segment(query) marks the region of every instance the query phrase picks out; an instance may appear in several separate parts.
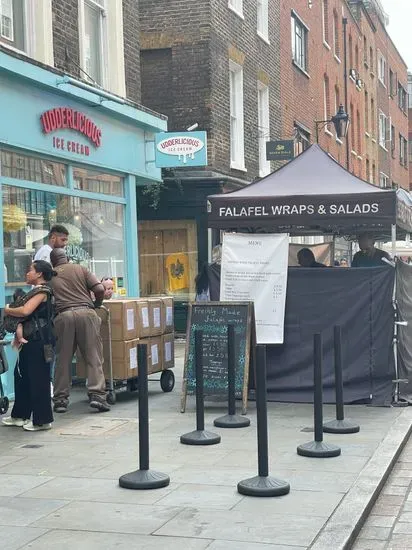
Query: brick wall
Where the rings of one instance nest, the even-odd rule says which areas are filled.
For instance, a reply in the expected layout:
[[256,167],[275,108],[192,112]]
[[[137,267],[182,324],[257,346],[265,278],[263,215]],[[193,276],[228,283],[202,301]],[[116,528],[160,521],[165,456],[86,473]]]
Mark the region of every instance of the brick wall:
[[[270,2],[269,34],[270,46],[257,35],[257,0],[244,1],[244,19],[240,18],[229,9],[227,1],[209,0],[194,2],[187,0],[160,0],[154,4],[151,0],[140,0],[140,8],[142,76],[142,99],[146,105],[169,115],[169,130],[181,130],[196,122],[208,133],[208,168],[250,182],[258,176],[258,131],[257,88],[259,78],[269,84],[270,116],[270,133],[273,140],[279,137],[281,125],[280,114],[279,26],[280,16],[278,2]],[[229,62],[230,56],[243,64],[245,159],[247,172],[230,170],[230,125]],[[170,86],[164,89],[161,75],[167,75]]]
[[[282,108],[282,137],[286,138],[293,134],[295,122],[311,131],[311,142],[315,142],[316,136],[315,120],[324,120],[334,115],[338,106],[334,102],[342,103],[349,115],[353,114],[348,134],[349,138],[349,170],[359,176],[365,177],[365,161],[362,155],[365,149],[364,140],[364,92],[361,87],[356,86],[356,82],[348,77],[347,82],[348,101],[345,106],[343,25],[342,8],[347,19],[347,63],[348,73],[352,67],[362,79],[363,75],[361,61],[362,57],[361,28],[343,0],[327,0],[326,32],[324,37],[322,2],[313,2],[311,8],[306,0],[282,0],[281,5],[281,76],[282,86],[281,90]],[[292,62],[291,23],[292,10],[309,30],[307,34],[308,62],[306,73]],[[341,164],[346,167],[346,144],[336,139],[334,127],[330,124],[325,127],[319,126],[319,144]],[[337,40],[335,49],[334,30],[334,16],[337,22]],[[325,111],[325,79],[329,100]],[[358,60],[356,68],[355,47],[358,46]],[[348,55],[350,42],[352,43],[352,56]]]
[[139,23],[138,0],[123,0],[123,21],[125,68],[126,92],[126,96],[133,101],[141,103],[140,55],[139,30]]
[[78,16],[78,0],[52,0],[53,26],[53,45],[55,66],[75,76],[80,76],[78,67],[80,63]]

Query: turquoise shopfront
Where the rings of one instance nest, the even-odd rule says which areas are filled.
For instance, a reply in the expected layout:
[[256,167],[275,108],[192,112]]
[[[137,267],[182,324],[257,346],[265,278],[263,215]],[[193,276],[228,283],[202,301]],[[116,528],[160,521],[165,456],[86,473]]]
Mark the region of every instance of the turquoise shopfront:
[[[24,287],[25,272],[35,252],[47,239],[48,230],[55,223],[66,225],[70,233],[68,252],[72,260],[88,266],[100,277],[109,276],[115,278],[118,296],[139,296],[139,271],[136,202],[136,187],[161,181],[161,173],[154,163],[154,138],[156,133],[167,129],[166,118],[143,108],[139,108],[118,97],[54,70],[0,50],[0,183],[2,198],[0,209],[0,266],[0,307],[7,303],[17,287]],[[9,397],[13,397],[13,368],[1,376],[5,392]],[[12,351],[7,346],[8,361],[13,364]]]

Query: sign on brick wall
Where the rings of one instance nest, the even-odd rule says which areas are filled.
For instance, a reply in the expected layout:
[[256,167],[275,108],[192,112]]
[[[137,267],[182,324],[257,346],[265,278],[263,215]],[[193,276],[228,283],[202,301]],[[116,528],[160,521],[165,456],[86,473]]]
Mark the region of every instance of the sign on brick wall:
[[268,141],[266,144],[266,159],[270,161],[281,160],[289,160],[294,158],[294,140],[283,140],[281,141]]
[[165,132],[157,133],[155,141],[156,145],[155,151],[156,151],[155,161],[158,168],[184,167],[207,166],[207,135],[205,131],[198,131],[196,132]]

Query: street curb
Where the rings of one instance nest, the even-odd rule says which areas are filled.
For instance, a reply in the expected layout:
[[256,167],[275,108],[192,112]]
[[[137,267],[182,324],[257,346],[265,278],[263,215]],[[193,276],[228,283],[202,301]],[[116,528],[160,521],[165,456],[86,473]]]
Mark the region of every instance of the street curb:
[[[312,550],[350,550],[354,542],[369,514],[412,432],[412,410],[409,406],[399,415],[392,425],[389,432],[359,475],[354,484],[338,506],[321,531],[309,547]],[[342,440],[342,454],[344,454],[344,445]]]

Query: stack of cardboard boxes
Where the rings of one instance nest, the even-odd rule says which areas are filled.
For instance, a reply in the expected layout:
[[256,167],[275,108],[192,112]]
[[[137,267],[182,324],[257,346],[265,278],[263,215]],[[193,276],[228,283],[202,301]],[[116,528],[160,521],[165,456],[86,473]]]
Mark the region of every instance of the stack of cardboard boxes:
[[[173,299],[165,297],[137,299],[139,298],[120,299],[105,301],[103,305],[110,313],[110,330],[109,332],[108,314],[103,308],[96,311],[102,320],[101,333],[103,344],[105,378],[110,379],[110,332],[111,334],[111,351],[113,374],[113,379],[122,380],[138,377],[138,361],[137,348],[138,344],[146,344],[148,356],[148,373],[150,374],[174,367],[174,332]],[[79,352],[77,352],[77,358],[76,373],[79,378],[87,378],[86,366]]]

